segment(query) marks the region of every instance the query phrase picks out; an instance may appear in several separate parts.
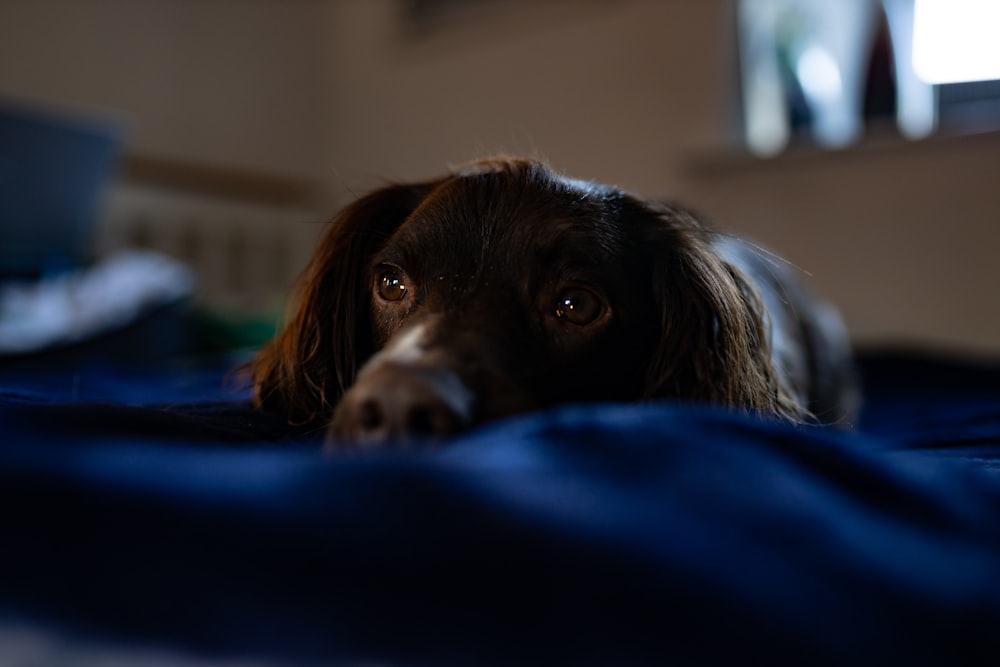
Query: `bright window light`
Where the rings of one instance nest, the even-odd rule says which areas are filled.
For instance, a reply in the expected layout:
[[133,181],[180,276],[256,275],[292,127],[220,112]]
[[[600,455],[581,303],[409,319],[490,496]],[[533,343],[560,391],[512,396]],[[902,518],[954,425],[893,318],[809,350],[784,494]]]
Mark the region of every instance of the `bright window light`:
[[813,97],[827,102],[838,100],[843,93],[843,85],[838,64],[828,52],[816,46],[810,46],[801,55],[796,66],[796,73],[806,93]]
[[1000,79],[1000,0],[914,0],[913,65],[918,76],[928,83],[941,84]]

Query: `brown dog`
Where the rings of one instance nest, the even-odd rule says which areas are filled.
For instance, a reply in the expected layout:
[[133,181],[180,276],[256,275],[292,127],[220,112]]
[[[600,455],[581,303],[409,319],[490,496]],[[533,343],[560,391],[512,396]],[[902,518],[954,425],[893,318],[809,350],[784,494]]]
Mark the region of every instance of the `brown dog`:
[[710,230],[681,208],[643,200],[615,188],[564,178],[537,161],[514,159],[482,161],[435,181],[386,187],[361,198],[337,217],[313,256],[299,287],[296,310],[284,330],[258,354],[252,365],[258,406],[287,414],[291,421],[327,426],[331,443],[401,440],[416,436],[447,436],[488,420],[566,402],[668,399],[714,404],[794,421],[844,422],[852,418],[855,393],[849,342],[836,312],[807,293],[788,266],[742,241]]

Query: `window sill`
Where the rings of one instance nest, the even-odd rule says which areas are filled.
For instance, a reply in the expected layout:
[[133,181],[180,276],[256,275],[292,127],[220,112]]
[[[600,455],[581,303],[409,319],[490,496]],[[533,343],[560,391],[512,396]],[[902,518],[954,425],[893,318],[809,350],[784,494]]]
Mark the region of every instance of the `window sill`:
[[1000,156],[1000,130],[962,134],[936,134],[925,139],[909,140],[888,128],[880,131],[876,128],[856,143],[842,149],[824,149],[804,140],[771,157],[759,157],[742,150],[722,151],[707,151],[690,155],[682,165],[684,175],[695,180],[713,179],[738,176],[751,172],[782,171],[806,169],[816,169],[862,161],[868,163],[874,160],[931,160],[940,156],[974,152],[992,152]]

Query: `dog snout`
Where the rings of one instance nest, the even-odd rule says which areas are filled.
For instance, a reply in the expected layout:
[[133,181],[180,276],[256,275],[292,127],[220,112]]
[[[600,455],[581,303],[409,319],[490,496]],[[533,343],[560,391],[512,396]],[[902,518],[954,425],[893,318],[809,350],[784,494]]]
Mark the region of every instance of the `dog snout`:
[[355,386],[345,394],[335,412],[328,434],[328,445],[335,446],[344,439],[378,442],[441,438],[456,434],[471,424],[471,393],[454,373],[437,369],[424,369],[392,364],[386,364],[362,374]]

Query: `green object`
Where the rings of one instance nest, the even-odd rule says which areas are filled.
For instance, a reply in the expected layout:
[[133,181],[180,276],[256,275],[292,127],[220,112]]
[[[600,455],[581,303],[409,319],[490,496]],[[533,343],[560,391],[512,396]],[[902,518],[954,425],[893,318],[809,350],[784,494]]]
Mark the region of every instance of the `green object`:
[[198,309],[193,314],[193,334],[195,347],[204,352],[257,349],[267,342],[277,333],[282,324],[280,316],[264,314],[248,315],[233,315],[205,309]]

